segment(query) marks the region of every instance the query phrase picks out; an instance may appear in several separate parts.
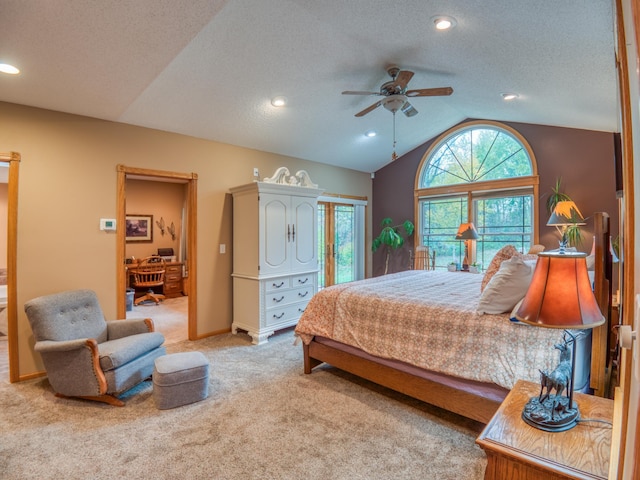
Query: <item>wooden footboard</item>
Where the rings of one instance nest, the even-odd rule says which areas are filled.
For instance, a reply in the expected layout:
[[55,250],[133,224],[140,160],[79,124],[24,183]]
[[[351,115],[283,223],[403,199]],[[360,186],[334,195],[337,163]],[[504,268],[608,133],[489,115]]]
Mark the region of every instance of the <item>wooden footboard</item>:
[[324,362],[365,379],[425,402],[483,423],[488,423],[500,405],[501,400],[493,400],[459,389],[417,376],[335,348],[312,340],[310,344],[303,347],[305,373],[311,373],[312,368]]

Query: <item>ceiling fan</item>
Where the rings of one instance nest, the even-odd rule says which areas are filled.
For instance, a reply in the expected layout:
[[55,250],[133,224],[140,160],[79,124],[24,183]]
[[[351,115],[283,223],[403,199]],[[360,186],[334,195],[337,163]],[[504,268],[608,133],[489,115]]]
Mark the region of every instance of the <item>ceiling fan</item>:
[[362,117],[382,105],[386,109],[390,111],[394,114],[398,111],[402,111],[407,117],[415,116],[418,112],[409,102],[407,98],[431,96],[447,96],[453,94],[453,89],[449,87],[432,88],[407,90],[407,85],[415,73],[408,70],[402,70],[396,65],[387,66],[387,73],[391,76],[392,80],[382,84],[379,92],[359,91],[343,91],[342,95],[377,95],[385,97],[367,108],[355,114],[356,117]]

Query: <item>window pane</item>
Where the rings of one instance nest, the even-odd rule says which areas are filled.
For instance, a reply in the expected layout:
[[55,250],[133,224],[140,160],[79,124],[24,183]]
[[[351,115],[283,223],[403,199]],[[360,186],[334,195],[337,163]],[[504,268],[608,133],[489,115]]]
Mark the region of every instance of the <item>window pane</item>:
[[450,262],[461,263],[464,253],[464,243],[455,239],[459,224],[466,220],[467,212],[467,196],[442,199],[423,200],[420,202],[421,214],[421,236],[422,244],[428,246],[430,250],[436,252],[436,267],[446,267]]
[[486,267],[499,249],[508,244],[512,244],[521,252],[526,253],[532,244],[533,234],[533,195],[527,194],[473,200],[474,223],[480,237],[476,242],[476,261]]
[[349,282],[355,280],[355,261],[354,257],[355,233],[355,208],[351,205],[336,205],[334,210],[335,216],[335,284]]
[[444,140],[440,146],[433,152],[429,161],[425,163],[420,179],[420,188],[426,188],[440,186],[517,177],[532,175],[531,163],[525,148],[519,140],[507,131],[496,127],[484,126],[470,128],[459,131]]

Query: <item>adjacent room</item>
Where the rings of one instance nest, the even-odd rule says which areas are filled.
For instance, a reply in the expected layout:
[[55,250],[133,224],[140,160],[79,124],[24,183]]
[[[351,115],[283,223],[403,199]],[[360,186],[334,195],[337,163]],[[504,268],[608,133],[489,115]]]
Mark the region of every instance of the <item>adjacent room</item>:
[[10,479],[49,478],[458,479],[605,478],[627,480],[640,476],[640,390],[638,376],[635,190],[640,150],[639,4],[631,0],[543,2],[379,1],[222,0],[93,2],[0,0],[0,221],[0,285],[0,404],[0,476]]

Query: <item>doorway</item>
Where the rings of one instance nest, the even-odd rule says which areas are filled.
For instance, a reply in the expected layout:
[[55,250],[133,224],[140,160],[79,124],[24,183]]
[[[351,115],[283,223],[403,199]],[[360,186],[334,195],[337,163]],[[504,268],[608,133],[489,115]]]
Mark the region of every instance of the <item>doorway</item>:
[[[196,224],[197,202],[197,175],[193,173],[184,173],[135,168],[122,165],[118,165],[117,198],[117,225],[125,225],[127,213],[126,198],[127,180],[133,180],[154,181],[159,182],[184,184],[184,214],[182,215],[180,236],[184,241],[179,251],[184,253],[184,262],[178,262],[187,274],[183,287],[187,292],[186,300],[187,320],[187,335],[190,340],[195,340],[197,336],[196,310],[197,298],[197,254],[196,243],[197,231]],[[126,228],[117,228],[117,249],[116,260],[118,265],[117,274],[117,313],[119,318],[126,318],[128,269],[126,261],[127,255]],[[173,301],[171,306],[173,310],[183,308],[179,305],[179,301]],[[171,233],[169,225],[165,225],[167,233]],[[150,218],[151,222],[160,221]]]
[[318,260],[319,266],[318,285],[319,289],[336,284],[344,283],[364,278],[364,209],[367,201],[360,199],[341,199],[337,201],[322,196],[318,204]]

